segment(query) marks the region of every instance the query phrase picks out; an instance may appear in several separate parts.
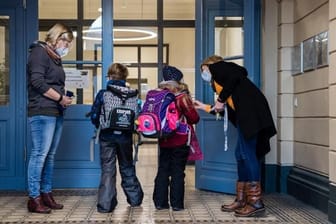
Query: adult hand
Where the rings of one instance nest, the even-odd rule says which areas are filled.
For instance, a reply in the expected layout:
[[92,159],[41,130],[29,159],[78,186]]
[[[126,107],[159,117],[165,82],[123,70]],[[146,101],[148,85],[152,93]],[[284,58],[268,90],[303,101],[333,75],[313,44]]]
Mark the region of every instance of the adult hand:
[[63,97],[61,101],[60,100],[60,105],[64,106],[62,107],[67,107],[67,106],[71,105],[72,101],[72,97],[70,97],[63,95]]
[[216,112],[220,112],[224,110],[224,103],[220,102],[217,100],[215,105],[213,106],[211,110],[215,111]]
[[206,104],[205,104],[198,100],[194,100],[193,102],[194,106],[196,109],[200,109],[206,111]]

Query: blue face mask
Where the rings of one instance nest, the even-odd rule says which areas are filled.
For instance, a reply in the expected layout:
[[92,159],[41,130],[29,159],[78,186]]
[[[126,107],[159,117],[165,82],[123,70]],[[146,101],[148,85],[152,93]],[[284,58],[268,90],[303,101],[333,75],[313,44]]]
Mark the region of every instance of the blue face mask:
[[212,77],[210,72],[206,70],[204,70],[201,74],[203,80],[207,82],[210,82]]
[[55,50],[57,54],[61,57],[63,57],[67,55],[69,51],[69,49],[68,48],[62,47],[63,48],[58,48]]

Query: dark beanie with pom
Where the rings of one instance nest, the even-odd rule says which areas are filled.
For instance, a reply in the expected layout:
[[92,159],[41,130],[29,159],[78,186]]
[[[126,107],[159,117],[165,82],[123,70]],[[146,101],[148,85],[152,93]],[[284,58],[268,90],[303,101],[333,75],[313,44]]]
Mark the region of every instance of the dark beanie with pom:
[[172,80],[177,81],[181,81],[182,77],[183,79],[183,74],[180,70],[173,66],[168,66],[168,65],[163,67],[163,77],[164,81],[168,81]]

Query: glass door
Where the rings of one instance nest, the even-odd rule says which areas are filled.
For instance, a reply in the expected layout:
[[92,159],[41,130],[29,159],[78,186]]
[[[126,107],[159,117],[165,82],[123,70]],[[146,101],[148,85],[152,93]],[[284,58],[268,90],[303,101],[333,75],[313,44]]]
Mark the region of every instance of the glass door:
[[[95,143],[95,129],[86,115],[90,110],[97,90],[101,89],[105,75],[103,71],[102,49],[101,8],[101,0],[85,0],[81,1],[73,0],[62,0],[58,1],[38,0],[39,33],[38,40],[44,40],[47,30],[57,22],[61,22],[70,27],[73,31],[75,35],[71,50],[67,56],[62,58],[63,66],[66,74],[65,89],[74,92],[75,97],[72,104],[65,111],[63,132],[59,147],[55,157],[54,188],[94,188],[98,186],[100,177],[100,168],[99,145]],[[105,48],[111,48],[111,45],[106,44]],[[101,30],[95,30],[98,24]],[[63,21],[58,21],[61,15]]]
[[94,128],[89,119],[84,116],[89,111],[95,95],[100,89],[105,87],[107,67],[114,62],[126,64],[130,72],[128,83],[133,87],[138,89],[144,101],[147,90],[155,88],[162,79],[161,70],[163,65],[168,63],[181,69],[190,87],[194,91],[194,17],[195,0],[178,1],[180,0],[162,1],[151,0],[143,1],[134,0],[118,1],[84,0],[80,1],[74,0],[61,0],[53,2],[46,0],[39,0],[39,39],[43,40],[45,33],[55,23],[60,21],[71,27],[77,36],[71,51],[63,60],[63,64],[66,70],[66,88],[75,93],[75,102],[66,111],[63,135],[60,146],[56,155],[56,162],[54,178],[55,187],[61,188],[70,187],[96,187],[99,182],[100,169],[99,164],[99,146],[95,143]]
[[[252,44],[249,40],[253,40],[257,43],[259,29],[254,29],[254,23],[260,21],[252,17],[258,17],[258,15],[252,13],[259,12],[257,1],[231,1],[227,0],[223,1],[209,1],[199,0],[197,6],[198,16],[196,29],[201,30],[196,38],[196,59],[201,58],[195,62],[200,65],[203,59],[211,55],[216,54],[221,56],[227,61],[232,61],[244,66],[249,70],[255,68],[248,65],[259,64],[259,59],[258,54],[252,54],[259,48],[259,44]],[[236,162],[234,153],[237,140],[236,128],[230,122],[228,129],[228,151],[224,150],[224,120],[216,120],[215,116],[200,112],[201,119],[196,129],[204,155],[204,160],[196,162],[196,171],[195,176],[197,188],[214,191],[229,193],[235,193],[235,185],[237,178]],[[210,86],[201,80],[200,74],[196,79],[196,83],[199,91],[196,91],[196,98],[206,103],[213,104],[216,98]],[[254,72],[252,74],[260,74]]]

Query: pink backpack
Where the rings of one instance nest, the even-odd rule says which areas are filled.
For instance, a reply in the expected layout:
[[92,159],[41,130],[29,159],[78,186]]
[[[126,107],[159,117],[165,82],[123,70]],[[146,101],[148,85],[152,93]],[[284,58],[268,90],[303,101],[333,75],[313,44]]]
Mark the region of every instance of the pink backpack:
[[178,110],[177,111],[175,100],[176,99],[174,94],[168,90],[164,89],[156,89],[148,91],[143,107],[137,119],[137,131],[145,137],[150,138],[164,138],[172,135],[177,132],[182,133],[188,133],[188,125],[184,122],[182,120]]

